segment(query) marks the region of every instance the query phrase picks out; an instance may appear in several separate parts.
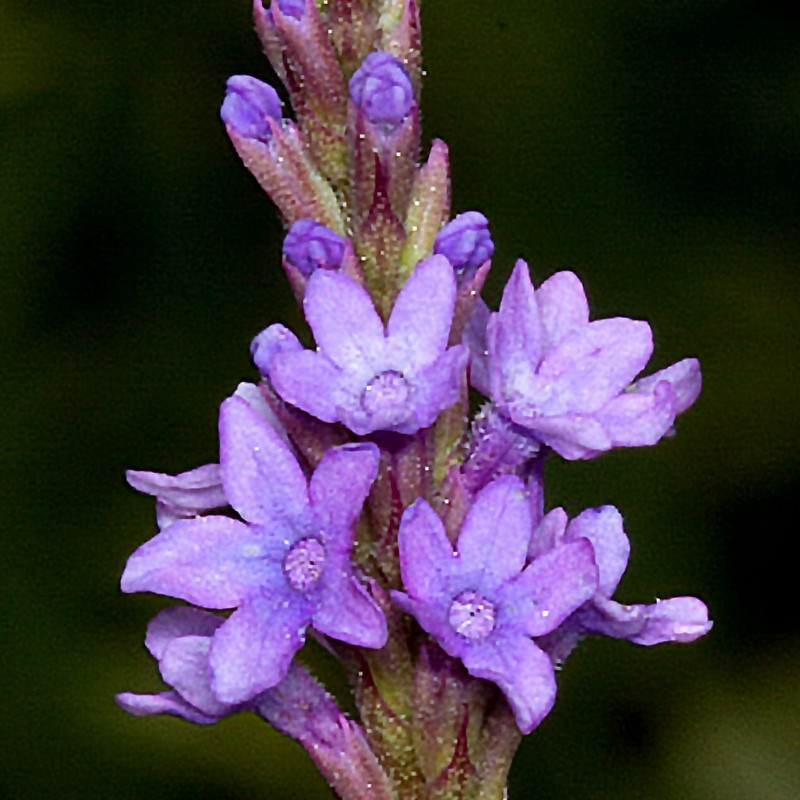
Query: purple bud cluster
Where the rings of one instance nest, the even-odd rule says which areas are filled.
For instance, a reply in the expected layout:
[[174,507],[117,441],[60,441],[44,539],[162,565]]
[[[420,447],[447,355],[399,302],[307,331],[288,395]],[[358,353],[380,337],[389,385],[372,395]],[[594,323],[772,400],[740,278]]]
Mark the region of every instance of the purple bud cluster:
[[[169,714],[202,724],[248,710],[302,743],[340,797],[363,798],[426,797],[433,788],[455,798],[467,773],[477,797],[481,786],[503,786],[517,740],[513,730],[474,738],[467,730],[501,731],[504,713],[528,734],[549,714],[557,697],[556,670],[584,637],[598,634],[643,645],[693,641],[711,628],[705,604],[685,596],[642,605],[621,605],[612,598],[627,566],[630,547],[620,512],[612,505],[588,509],[570,520],[561,507],[547,511],[543,467],[547,458],[590,459],[614,448],[652,445],[674,432],[675,418],[695,402],[701,386],[699,363],[691,357],[642,379],[654,345],[648,323],[621,317],[591,320],[583,285],[571,272],[557,272],[534,289],[526,263],[517,262],[494,312],[479,297],[494,251],[487,218],[476,210],[450,217],[449,167],[445,143],[435,141],[426,164],[418,163],[419,17],[413,0],[393,23],[370,3],[354,4],[347,19],[308,0],[275,0],[268,10],[255,2],[256,28],[276,72],[285,84],[296,119],[284,119],[276,90],[248,75],[230,78],[221,114],[239,156],[275,202],[288,229],[282,247],[283,265],[315,341],[310,349],[282,324],[268,325],[250,345],[260,382],[240,384],[219,413],[219,461],[175,476],[130,470],[130,486],[155,497],[159,532],[131,555],[122,577],[122,591],[159,593],[190,605],[161,612],[150,624],[145,642],[169,688],[158,695],[121,694],[117,702],[135,715]],[[350,721],[296,657],[311,635],[349,670],[361,724]],[[486,401],[470,423],[469,389],[483,394]]]
[[409,114],[414,103],[413,90],[408,73],[400,60],[387,52],[375,52],[366,57],[349,82],[350,96],[357,107],[362,110],[370,122],[392,129],[399,125]]

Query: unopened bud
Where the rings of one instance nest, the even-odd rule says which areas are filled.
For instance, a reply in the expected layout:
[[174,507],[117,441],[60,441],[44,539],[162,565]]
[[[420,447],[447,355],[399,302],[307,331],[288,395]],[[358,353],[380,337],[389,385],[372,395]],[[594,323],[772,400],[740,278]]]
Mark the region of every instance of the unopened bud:
[[374,124],[383,126],[391,131],[401,124],[411,111],[414,101],[413,89],[408,73],[400,60],[386,52],[375,52],[366,57],[351,79],[349,85],[350,95],[355,104],[363,111],[367,119]]
[[441,229],[434,242],[434,253],[444,255],[450,262],[457,273],[477,268],[491,258],[494,251],[494,245],[488,229],[488,220],[481,212],[471,211],[457,216]]
[[280,120],[282,116],[282,104],[275,90],[266,83],[247,75],[235,75],[228,79],[226,86],[226,94],[220,113],[224,123],[245,138],[268,143],[272,135],[268,119]]
[[306,278],[318,269],[336,270],[341,266],[345,251],[345,240],[329,228],[309,218],[302,218],[293,223],[283,243],[283,256],[299,270]]
[[300,20],[305,12],[307,0],[275,0],[280,9],[283,14]]

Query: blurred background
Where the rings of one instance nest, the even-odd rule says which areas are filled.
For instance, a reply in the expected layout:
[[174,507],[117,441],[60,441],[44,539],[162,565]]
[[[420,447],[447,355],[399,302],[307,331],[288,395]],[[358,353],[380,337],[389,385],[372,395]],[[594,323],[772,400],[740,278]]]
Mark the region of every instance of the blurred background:
[[[692,593],[707,600],[717,626],[695,645],[646,649],[616,641],[586,641],[561,672],[557,708],[525,745],[513,771],[512,799],[795,800],[800,796],[800,637],[796,595],[798,425],[800,96],[798,13],[771,2],[723,0],[480,2],[476,0],[426,0],[423,13],[427,79],[423,108],[426,134],[449,142],[454,175],[454,212],[477,208],[489,216],[497,250],[487,298],[494,303],[516,257],[527,257],[537,284],[554,271],[570,267],[584,278],[595,317],[619,315],[649,319],[656,334],[653,370],[690,354],[702,359],[706,387],[695,408],[679,420],[678,435],[654,449],[613,453],[593,462],[549,467],[550,502],[577,511],[610,502],[624,513],[634,555],[617,598],[632,602]],[[217,116],[225,79],[234,72],[270,76],[250,24],[248,0],[97,2],[0,0],[0,267],[2,276],[0,373],[7,388],[1,417],[2,495],[3,694],[0,795],[11,798],[326,798],[327,790],[299,747],[243,714],[206,729],[171,719],[134,719],[115,708],[114,692],[158,690],[158,671],[141,646],[146,623],[168,600],[118,594],[118,577],[129,553],[155,531],[151,502],[124,486],[125,467],[175,472],[217,459],[216,408],[241,380],[255,378],[247,350],[251,337],[272,321],[300,322],[278,264],[282,232],[270,203],[236,158]]]

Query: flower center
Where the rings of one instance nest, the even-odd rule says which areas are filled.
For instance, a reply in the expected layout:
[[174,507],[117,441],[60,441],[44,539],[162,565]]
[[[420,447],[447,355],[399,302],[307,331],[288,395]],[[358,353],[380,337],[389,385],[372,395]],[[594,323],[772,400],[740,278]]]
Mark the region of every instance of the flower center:
[[393,370],[388,370],[378,374],[371,379],[363,391],[360,400],[363,410],[371,417],[378,417],[387,425],[397,424],[405,419],[409,414],[408,402],[410,391],[410,385],[401,373]]
[[496,614],[494,604],[477,591],[463,591],[452,602],[449,613],[449,621],[452,627],[460,634],[471,640],[478,640],[486,638],[494,629],[496,620]]
[[326,558],[326,553],[323,545],[318,539],[309,537],[301,540],[291,547],[285,558],[284,565],[284,571],[287,578],[292,587],[301,592],[307,591],[313,587],[322,573]]

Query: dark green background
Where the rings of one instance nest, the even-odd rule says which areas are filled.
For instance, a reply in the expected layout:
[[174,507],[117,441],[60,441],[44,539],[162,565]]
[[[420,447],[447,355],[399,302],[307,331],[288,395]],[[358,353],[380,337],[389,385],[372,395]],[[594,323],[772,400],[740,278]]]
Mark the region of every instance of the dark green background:
[[[478,2],[474,0],[427,0],[424,11],[427,82],[424,98],[425,131],[451,144],[455,210],[479,208],[490,217],[498,252],[488,296],[495,301],[516,256],[527,256],[537,283],[557,269],[574,268],[586,283],[595,316],[646,317],[657,335],[653,369],[694,353],[702,360],[706,386],[697,406],[680,420],[678,436],[654,449],[614,453],[590,463],[552,465],[549,497],[574,511],[611,502],[623,510],[635,551],[619,597],[630,602],[691,593],[706,598],[717,624],[710,637],[694,645],[645,649],[614,641],[587,642],[567,663],[555,712],[526,743],[513,773],[512,799],[793,800],[800,796],[800,636],[795,559],[798,445],[798,183],[800,159],[800,65],[797,14],[780,16],[774,3],[725,0]],[[277,261],[282,233],[269,202],[237,161],[216,115],[226,77],[235,72],[268,75],[249,21],[249,0],[36,3],[0,0],[0,263],[2,267],[2,495],[3,692],[0,795],[11,798],[323,798],[327,792],[299,748],[245,715],[205,729],[169,719],[133,720],[113,705],[116,690],[156,690],[158,673],[140,645],[146,622],[165,600],[118,594],[117,579],[128,554],[154,531],[151,503],[124,487],[124,467],[178,471],[216,458],[216,407],[240,380],[256,376],[248,360],[249,338],[273,320],[299,323]]]

